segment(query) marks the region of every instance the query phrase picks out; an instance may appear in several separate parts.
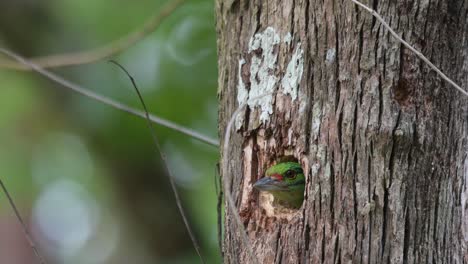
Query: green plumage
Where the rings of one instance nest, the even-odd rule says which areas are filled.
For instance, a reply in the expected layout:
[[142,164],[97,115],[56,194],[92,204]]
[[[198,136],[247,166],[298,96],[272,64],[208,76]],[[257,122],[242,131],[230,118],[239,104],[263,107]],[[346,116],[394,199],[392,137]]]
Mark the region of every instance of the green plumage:
[[265,191],[271,193],[274,197],[276,202],[287,207],[299,208],[302,204],[304,198],[305,178],[301,165],[296,162],[282,162],[284,163],[279,163],[267,169],[265,176],[257,181],[253,186],[260,191]]

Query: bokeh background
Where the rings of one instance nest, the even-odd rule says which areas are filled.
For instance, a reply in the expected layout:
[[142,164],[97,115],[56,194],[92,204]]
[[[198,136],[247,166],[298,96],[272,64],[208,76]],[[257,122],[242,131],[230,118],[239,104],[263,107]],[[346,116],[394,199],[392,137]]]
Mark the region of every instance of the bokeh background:
[[[0,68],[0,176],[7,186],[48,263],[200,263],[177,209],[167,176],[163,171],[144,120],[119,111],[72,92],[34,73]],[[191,128],[213,138],[217,137],[217,111],[216,90],[217,84],[216,43],[213,2],[206,0],[191,0],[186,2],[164,21],[158,29],[136,44],[113,58],[125,66],[135,78],[152,113]],[[160,10],[167,1],[154,0],[0,0],[0,45],[29,57],[86,50],[104,45],[142,27],[145,21]],[[156,131],[175,177],[190,222],[201,244],[203,254],[211,264],[221,262],[218,246],[215,180],[215,169],[218,158],[218,149],[158,125]],[[137,108],[142,109],[129,80],[119,69],[105,61],[90,64],[52,69],[56,73],[94,91]],[[0,192],[0,263],[38,263],[4,195]]]

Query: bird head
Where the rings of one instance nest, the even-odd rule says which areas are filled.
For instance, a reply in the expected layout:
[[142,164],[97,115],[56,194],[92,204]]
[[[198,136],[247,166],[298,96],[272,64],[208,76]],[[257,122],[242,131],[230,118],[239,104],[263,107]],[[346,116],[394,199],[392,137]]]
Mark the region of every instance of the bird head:
[[299,208],[304,200],[305,178],[301,165],[296,162],[282,162],[284,163],[279,163],[267,169],[265,176],[257,181],[253,186],[255,188],[261,191],[265,191],[271,193],[279,204],[289,207]]

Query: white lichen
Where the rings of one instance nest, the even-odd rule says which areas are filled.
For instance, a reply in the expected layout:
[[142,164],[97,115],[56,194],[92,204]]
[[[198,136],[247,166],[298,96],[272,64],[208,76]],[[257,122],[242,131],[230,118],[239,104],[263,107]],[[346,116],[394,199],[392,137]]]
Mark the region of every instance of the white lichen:
[[311,167],[311,175],[315,177],[316,175],[317,177],[320,168],[320,164],[318,163],[314,163]]
[[360,208],[358,208],[359,213],[363,216],[365,216],[369,215],[369,213],[375,209],[375,202],[373,201],[369,201],[371,202],[366,202],[364,206]]
[[[241,105],[247,101],[249,96],[249,92],[246,88],[242,78],[242,66],[246,63],[244,59],[240,59],[238,67],[239,67],[238,72],[237,99],[237,100],[240,106]],[[236,120],[235,124],[237,129],[240,129],[242,125],[243,121],[243,117],[240,113],[236,118]]]
[[[281,38],[274,28],[268,27],[262,32],[256,34],[249,40],[248,47],[248,53],[252,55],[249,64],[249,76],[250,88],[246,86],[242,79],[242,67],[246,62],[244,58],[239,61],[237,95],[237,100],[239,105],[246,103],[252,109],[258,108],[260,123],[266,123],[273,112],[273,94],[278,85],[278,83],[281,78],[277,73],[277,62],[279,49],[275,48],[281,43]],[[287,67],[285,76],[281,80],[283,94],[289,94],[294,101],[297,97],[299,84],[302,77],[304,60],[303,57],[303,51],[299,42],[297,47]],[[283,42],[289,45],[292,40],[291,33],[287,33],[283,39]],[[243,116],[238,116],[236,120],[236,127],[238,130],[242,126],[243,120]]]
[[290,32],[288,32],[285,36],[283,40],[284,43],[288,45],[290,45],[292,40],[292,36]]
[[252,57],[250,71],[250,79],[251,87],[249,95],[250,100],[249,100],[248,104],[253,110],[257,105],[261,111],[260,116],[260,120],[262,123],[268,121],[271,113],[272,115],[273,109],[272,102],[274,89],[278,79],[275,75],[269,73],[269,69],[274,69],[267,66],[266,63],[266,58],[270,56],[264,54],[264,60],[261,59],[255,56]]
[[328,49],[326,55],[326,63],[329,64],[333,63],[336,57],[336,49],[332,48],[330,49]]
[[300,80],[301,82],[303,72],[304,64],[303,51],[301,48],[301,43],[298,43],[297,47],[287,67],[285,75],[282,80],[283,93],[290,95],[293,101],[297,98],[297,96]]
[[[250,91],[247,99],[251,99],[248,103],[249,107],[253,109],[256,107],[260,107],[260,122],[264,123],[269,120],[269,117],[273,111],[272,103],[274,90],[279,78],[275,76],[276,64],[278,55],[275,51],[274,47],[280,43],[280,37],[272,27],[268,27],[264,32],[255,34],[249,41],[249,53],[253,53],[250,66]],[[253,52],[260,49],[260,54]]]
[[314,139],[316,139],[319,133],[321,125],[322,115],[322,105],[320,101],[315,102],[312,109],[312,119],[311,130],[311,134]]

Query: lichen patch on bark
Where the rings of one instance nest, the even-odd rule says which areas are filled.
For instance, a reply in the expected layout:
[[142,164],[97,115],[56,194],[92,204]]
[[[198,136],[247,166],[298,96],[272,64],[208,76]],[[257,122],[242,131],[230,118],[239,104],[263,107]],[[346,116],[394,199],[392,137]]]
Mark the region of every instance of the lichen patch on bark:
[[[278,65],[279,45],[291,45],[293,39],[291,33],[285,34],[282,42],[280,36],[273,27],[268,27],[262,32],[260,32],[251,37],[248,43],[248,49],[246,58],[243,57],[239,60],[238,69],[237,101],[239,105],[247,103],[251,110],[259,109],[259,124],[265,124],[270,120],[270,116],[273,112],[274,99],[275,97],[274,92],[281,86],[283,95],[290,95],[293,101],[298,97],[298,91],[304,68],[303,50],[300,42],[297,43],[296,48],[287,66],[283,65]],[[244,121],[244,115],[239,115],[236,119],[236,128],[240,129]],[[247,63],[248,70],[244,75],[243,67]],[[285,68],[286,69],[284,74],[279,70]]]
[[290,32],[288,32],[287,34],[286,32],[285,38],[284,36],[283,42],[288,45],[290,44],[292,40],[292,36]]
[[[250,88],[248,97],[243,97],[244,101],[238,101],[239,104],[243,104],[249,99],[248,105],[252,109],[259,107],[261,112],[260,115],[260,122],[263,123],[269,120],[269,116],[273,111],[273,93],[279,79],[275,74],[277,59],[278,55],[276,47],[280,42],[280,37],[272,27],[268,27],[265,31],[254,35],[249,42],[248,53],[252,55],[250,62]],[[242,82],[242,78],[239,78],[239,82]],[[241,61],[244,60],[242,57]]]
[[[238,69],[238,79],[239,79],[237,87],[237,100],[240,106],[242,104],[248,101],[249,93],[247,89],[245,84],[242,79],[242,66],[246,63],[244,59],[240,59],[242,60],[239,60]],[[239,129],[242,125],[243,119],[242,115],[238,115],[236,118],[236,122],[235,124],[237,129]]]
[[299,84],[302,78],[303,71],[304,65],[303,51],[301,48],[301,44],[300,41],[297,45],[296,50],[293,55],[289,63],[285,74],[282,80],[282,86],[284,94],[289,94],[294,102],[297,97]]
[[333,63],[335,61],[336,55],[336,50],[337,49],[331,48],[327,50],[326,57],[326,63],[329,64]]

